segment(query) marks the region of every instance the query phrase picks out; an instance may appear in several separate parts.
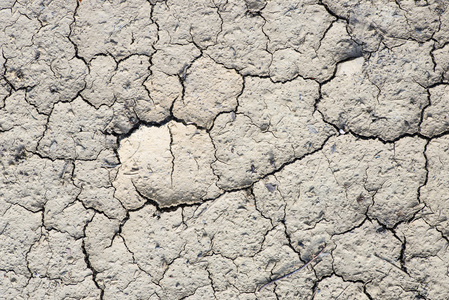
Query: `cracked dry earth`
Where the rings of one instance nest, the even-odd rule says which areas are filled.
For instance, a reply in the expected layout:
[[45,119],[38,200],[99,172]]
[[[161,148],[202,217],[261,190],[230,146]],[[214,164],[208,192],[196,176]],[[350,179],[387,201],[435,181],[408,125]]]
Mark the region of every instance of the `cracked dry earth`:
[[[0,5],[0,299],[449,299],[449,3],[444,0],[389,1],[385,0],[148,0],[1,0]],[[261,286],[312,261],[305,269],[259,290]]]

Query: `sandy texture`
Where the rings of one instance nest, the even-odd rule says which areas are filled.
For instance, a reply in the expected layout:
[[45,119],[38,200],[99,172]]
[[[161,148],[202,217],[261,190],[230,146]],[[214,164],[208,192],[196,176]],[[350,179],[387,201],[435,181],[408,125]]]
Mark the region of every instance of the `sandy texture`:
[[441,300],[449,298],[449,190],[449,4],[442,0],[417,1],[301,0],[296,2],[280,0],[43,0],[3,0],[0,5],[0,299],[193,299],[418,299]]

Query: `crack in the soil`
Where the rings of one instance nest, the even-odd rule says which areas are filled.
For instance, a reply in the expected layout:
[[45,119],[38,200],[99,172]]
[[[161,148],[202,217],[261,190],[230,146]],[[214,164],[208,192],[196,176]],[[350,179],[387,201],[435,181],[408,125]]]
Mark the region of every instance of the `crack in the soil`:
[[100,290],[100,300],[104,300],[104,288],[101,287],[97,280],[98,271],[92,266],[88,252],[86,246],[86,241],[85,241],[87,234],[86,236],[86,231],[88,226],[93,219],[95,215],[94,213],[91,219],[91,220],[86,223],[83,229],[83,237],[80,239],[82,240],[81,247],[82,252],[84,256],[84,260],[86,264],[86,266],[92,273],[92,280],[97,289]]

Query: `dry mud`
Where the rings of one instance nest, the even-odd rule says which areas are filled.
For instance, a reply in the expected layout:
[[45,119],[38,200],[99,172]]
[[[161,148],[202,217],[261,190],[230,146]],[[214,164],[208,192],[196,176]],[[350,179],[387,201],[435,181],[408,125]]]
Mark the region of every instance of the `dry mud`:
[[[444,0],[370,0],[147,0],[1,0],[0,11],[0,299],[449,299],[449,3]],[[307,268],[259,289],[266,283],[309,263]]]

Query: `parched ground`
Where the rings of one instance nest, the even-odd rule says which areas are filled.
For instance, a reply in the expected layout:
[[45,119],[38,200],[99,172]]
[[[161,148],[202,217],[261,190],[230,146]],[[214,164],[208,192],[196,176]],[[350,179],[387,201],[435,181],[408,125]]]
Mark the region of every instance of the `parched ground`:
[[[449,2],[445,0],[165,0],[0,0],[0,299],[433,299],[449,299]],[[276,280],[306,264],[304,268],[287,277]]]

